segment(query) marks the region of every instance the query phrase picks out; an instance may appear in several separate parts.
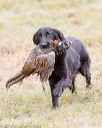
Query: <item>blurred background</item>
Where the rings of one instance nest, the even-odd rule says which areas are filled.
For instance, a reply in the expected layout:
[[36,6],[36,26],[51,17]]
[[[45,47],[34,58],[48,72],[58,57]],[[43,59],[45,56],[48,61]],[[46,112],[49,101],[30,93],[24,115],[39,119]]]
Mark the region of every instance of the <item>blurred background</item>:
[[[86,127],[91,128],[95,127],[102,128],[102,0],[0,0],[0,124],[3,126],[14,126],[15,124],[19,127],[26,125],[31,127],[35,126],[40,126],[45,128],[49,127],[54,128],[63,128],[63,126],[67,128],[70,126],[70,128],[79,127],[77,128]],[[58,110],[54,111],[50,111],[51,107],[51,100],[49,87],[47,82],[46,89],[46,98],[43,94],[41,84],[37,76],[32,76],[28,78],[23,82],[21,86],[16,85],[11,88],[8,93],[5,90],[5,82],[16,73],[19,71],[27,58],[31,50],[35,47],[32,40],[33,35],[41,26],[47,26],[61,30],[65,36],[74,36],[82,40],[88,51],[90,55],[92,63],[91,68],[93,88],[89,91],[85,91],[85,80],[79,74],[76,83],[76,87],[78,92],[77,96],[71,94],[69,90],[66,90],[61,98],[61,106]]]

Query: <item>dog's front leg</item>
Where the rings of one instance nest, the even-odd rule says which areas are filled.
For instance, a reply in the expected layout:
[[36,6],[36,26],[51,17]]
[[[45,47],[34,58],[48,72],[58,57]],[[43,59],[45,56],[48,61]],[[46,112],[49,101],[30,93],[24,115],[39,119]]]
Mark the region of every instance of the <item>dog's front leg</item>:
[[72,80],[67,77],[68,78],[63,78],[55,85],[55,89],[53,90],[53,94],[56,96],[60,97],[62,94],[65,88],[68,87],[72,92],[72,94],[75,90],[75,87],[72,81]]
[[50,78],[49,81],[50,88],[51,92],[52,102],[52,107],[53,109],[58,107],[59,105],[58,101],[59,97],[55,95],[54,96],[54,92],[53,94],[55,88],[57,87],[55,87],[56,83],[55,85],[56,81],[54,81],[54,80]]
[[53,91],[53,95],[59,97],[61,96],[64,90],[64,83],[62,82],[64,82],[62,78],[55,86],[55,89]]

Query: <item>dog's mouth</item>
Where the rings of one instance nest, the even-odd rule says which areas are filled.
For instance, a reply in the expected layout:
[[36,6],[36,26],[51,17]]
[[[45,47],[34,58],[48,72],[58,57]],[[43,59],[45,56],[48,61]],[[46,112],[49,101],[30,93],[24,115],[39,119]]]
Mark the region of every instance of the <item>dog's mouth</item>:
[[40,48],[45,52],[43,53],[47,53],[49,51],[54,51],[56,55],[60,55],[66,52],[66,51],[70,46],[72,44],[68,43],[68,41],[52,40],[49,40],[49,43],[46,45],[40,45]]

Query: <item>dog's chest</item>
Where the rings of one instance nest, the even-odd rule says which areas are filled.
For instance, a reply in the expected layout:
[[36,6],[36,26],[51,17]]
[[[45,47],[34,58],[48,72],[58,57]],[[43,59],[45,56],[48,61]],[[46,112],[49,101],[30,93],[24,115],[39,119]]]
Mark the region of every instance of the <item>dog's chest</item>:
[[61,59],[56,59],[55,62],[54,70],[54,74],[60,77],[62,77],[65,73],[66,72],[65,69],[65,64],[63,58]]

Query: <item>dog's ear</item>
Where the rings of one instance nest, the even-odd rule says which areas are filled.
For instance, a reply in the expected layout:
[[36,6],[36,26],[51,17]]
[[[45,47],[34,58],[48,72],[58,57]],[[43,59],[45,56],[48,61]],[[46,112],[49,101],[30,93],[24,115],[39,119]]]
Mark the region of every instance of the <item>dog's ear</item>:
[[63,33],[56,29],[53,29],[53,31],[57,34],[58,38],[62,41],[63,40],[65,40],[65,38],[63,34]]
[[33,43],[36,45],[40,44],[39,43],[38,39],[39,31],[37,31],[33,36]]

